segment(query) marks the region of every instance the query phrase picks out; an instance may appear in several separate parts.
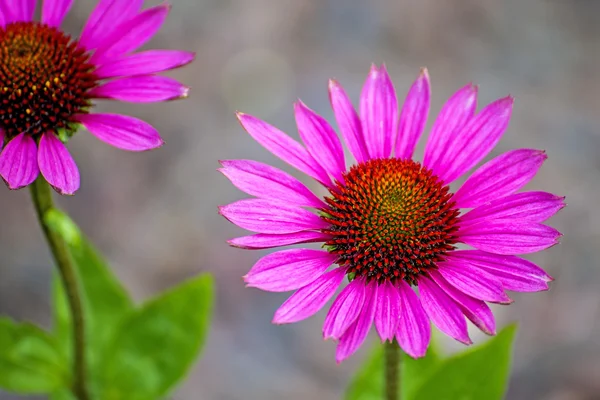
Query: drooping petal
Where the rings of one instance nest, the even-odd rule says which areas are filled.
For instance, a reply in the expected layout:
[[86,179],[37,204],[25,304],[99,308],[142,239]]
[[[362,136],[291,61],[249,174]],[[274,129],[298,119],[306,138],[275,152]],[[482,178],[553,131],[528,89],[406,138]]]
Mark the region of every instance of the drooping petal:
[[195,53],[191,52],[176,50],[148,50],[141,52],[132,54],[103,65],[94,71],[95,75],[102,79],[125,76],[135,76],[152,74],[173,69],[190,63],[195,57]]
[[510,303],[511,299],[504,293],[502,285],[491,275],[466,263],[457,263],[450,261],[446,261],[438,263],[438,271],[448,282],[461,291],[477,299],[491,302],[502,303]]
[[0,174],[7,184],[10,189],[15,190],[26,186],[30,184],[37,178],[39,171],[37,159],[37,147],[35,142],[31,136],[22,133],[11,139],[0,154]]
[[465,318],[459,306],[435,283],[425,276],[419,277],[419,288],[421,303],[428,316],[438,329],[449,336],[465,344],[472,344],[468,334]]
[[401,111],[398,130],[398,135],[396,139],[395,154],[395,158],[405,159],[412,158],[417,143],[424,129],[426,124],[430,106],[430,96],[431,92],[430,87],[429,76],[426,68],[423,68],[419,76],[410,88]]
[[342,268],[337,268],[322,275],[311,283],[297,290],[276,312],[272,322],[276,324],[293,323],[303,320],[317,313],[334,294],[341,283],[345,275],[345,270]]
[[309,249],[289,249],[269,254],[259,260],[252,268],[244,278],[248,287],[255,287],[263,290],[275,292],[281,292],[298,289],[307,285],[319,278],[337,258],[337,256],[326,251]]
[[459,290],[446,281],[438,271],[430,270],[429,275],[441,289],[457,303],[467,318],[482,331],[487,334],[492,335],[496,335],[496,327],[494,315],[487,304],[483,301],[470,296]]
[[365,299],[362,310],[356,320],[346,331],[340,338],[336,351],[336,362],[339,363],[350,356],[357,351],[367,337],[374,318],[378,286],[376,282],[371,282],[365,289]]
[[92,114],[80,114],[75,116],[76,120],[82,124],[91,133],[99,139],[113,146],[124,150],[135,151],[144,151],[154,149],[160,147],[164,143],[157,130],[147,123],[136,118],[128,116],[116,114],[103,114],[96,113]]
[[59,27],[73,4],[74,0],[42,0],[43,6],[42,11],[41,20],[44,24],[55,27]]
[[399,317],[400,301],[398,290],[391,282],[385,281],[378,289],[378,296],[376,300],[374,321],[376,329],[382,341],[392,341],[396,332]]
[[461,227],[457,233],[460,241],[477,249],[492,253],[511,255],[533,253],[550,247],[558,243],[561,234],[555,229],[538,223],[527,221],[504,220],[493,220],[482,223]]
[[90,96],[98,98],[107,98],[127,102],[147,103],[148,102],[159,102],[177,99],[187,97],[189,88],[172,78],[163,76],[149,75],[145,76],[139,76],[127,77],[106,82],[92,89],[88,92]]
[[488,154],[495,146],[508,126],[512,111],[513,97],[507,97],[498,100],[488,105],[466,123],[464,127],[451,138],[447,150],[441,157],[438,169],[434,171],[443,182],[449,184],[472,168]]
[[258,234],[240,237],[228,240],[228,243],[232,246],[247,249],[261,249],[270,248],[302,243],[319,242],[324,242],[331,238],[331,236],[322,232],[312,231],[302,231],[285,234]]
[[80,45],[89,50],[97,48],[103,45],[105,40],[109,39],[111,35],[106,32],[112,32],[115,28],[125,21],[136,15],[142,6],[144,0],[100,0],[95,8],[90,15],[85,25],[78,41]]
[[357,113],[343,87],[336,80],[329,80],[329,98],[338,125],[345,142],[358,164],[370,159],[363,135],[361,123]]
[[259,233],[276,234],[284,234],[308,230],[313,230],[324,229],[328,227],[327,223],[317,215],[309,211],[299,207],[290,205],[284,202],[272,200],[256,199],[245,199],[223,206],[219,206],[219,212],[227,219],[231,222],[245,229]]
[[540,223],[551,217],[565,206],[564,198],[547,192],[525,192],[511,195],[494,200],[486,204],[477,207],[461,216],[461,224],[474,224],[497,219],[504,219],[523,220]]
[[363,87],[360,98],[360,115],[365,143],[371,159],[378,158],[386,158],[390,156],[392,149],[392,145],[398,124],[398,105],[395,90],[390,78],[384,65],[379,68],[373,64]]
[[444,105],[435,121],[425,147],[423,165],[430,169],[438,176],[441,174],[446,154],[456,141],[459,134],[467,122],[473,117],[477,103],[477,87],[472,84],[468,84],[455,93],[450,98]]
[[419,358],[425,355],[430,341],[431,329],[429,319],[418,297],[410,286],[405,281],[400,281],[398,286],[400,302],[400,313],[396,335],[396,339],[403,350],[409,355],[414,358]]
[[58,138],[54,133],[47,132],[40,138],[38,153],[38,163],[40,171],[48,183],[52,186],[61,194],[73,195],[80,185],[80,175],[76,164],[71,155],[66,147]]
[[364,280],[360,278],[356,278],[345,287],[340,293],[332,305],[325,319],[323,327],[323,335],[324,339],[332,338],[338,340],[346,331],[356,320],[362,310],[365,298],[365,290],[366,284]]
[[1,6],[4,17],[6,23],[13,22],[28,22],[33,20],[33,16],[35,11],[36,4],[36,0],[3,0]]
[[276,128],[257,118],[243,113],[238,113],[237,116],[242,126],[255,140],[272,153],[284,161],[301,171],[312,177],[326,186],[331,187],[332,185],[331,179],[323,168],[308,152],[304,147]]
[[511,194],[527,184],[535,175],[547,157],[544,151],[529,149],[520,149],[507,152],[493,159],[475,171],[456,192],[452,199],[458,208],[472,208]]
[[294,104],[295,115],[298,131],[309,153],[333,178],[339,182],[344,183],[342,173],[346,170],[343,149],[340,141],[336,133],[326,120],[307,107],[303,102],[299,101]]

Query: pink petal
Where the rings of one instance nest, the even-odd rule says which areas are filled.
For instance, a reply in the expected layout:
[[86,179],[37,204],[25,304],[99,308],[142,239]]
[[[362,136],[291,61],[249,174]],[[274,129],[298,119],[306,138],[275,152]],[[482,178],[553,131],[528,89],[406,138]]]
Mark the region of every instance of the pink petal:
[[102,79],[123,76],[132,76],[152,74],[173,69],[190,63],[195,57],[195,53],[191,52],[176,50],[148,50],[142,52],[131,54],[104,65],[95,70],[95,75]]
[[346,331],[357,319],[362,309],[365,297],[365,290],[366,284],[363,279],[358,278],[353,280],[342,290],[332,305],[325,319],[323,327],[323,335],[324,339],[332,338],[338,340]]
[[227,160],[221,162],[224,168],[219,169],[237,188],[249,194],[260,198],[285,201],[291,205],[312,207],[317,208],[327,208],[326,204],[315,195],[303,184],[297,179],[283,171],[274,167],[259,162],[248,160]]
[[373,64],[362,91],[360,99],[360,115],[362,123],[362,129],[366,146],[369,152],[370,158],[386,158],[390,156],[392,149],[392,145],[398,124],[398,105],[395,90],[384,65],[378,68]]
[[365,291],[365,299],[362,310],[356,320],[346,331],[340,338],[336,351],[336,361],[338,364],[356,352],[365,340],[367,336],[373,321],[375,312],[378,287],[377,283],[373,281],[366,286]]
[[434,174],[439,176],[443,171],[442,166],[444,162],[446,154],[456,141],[458,136],[467,122],[473,117],[477,104],[477,87],[471,84],[468,84],[453,95],[444,105],[435,121],[425,147],[424,159],[423,165],[432,170]]
[[244,199],[219,208],[219,212],[227,219],[231,222],[245,229],[259,233],[276,234],[284,234],[308,230],[324,229],[328,227],[327,223],[317,215],[305,209],[282,202],[273,200],[253,199]]
[[348,96],[341,85],[336,80],[329,80],[329,97],[339,129],[350,151],[359,164],[369,159],[368,153],[364,139],[362,129],[361,122],[356,111],[353,106]]
[[425,276],[419,277],[419,288],[421,303],[425,311],[431,320],[442,332],[459,341],[466,344],[472,344],[468,334],[466,322],[461,309],[438,285]]
[[466,317],[483,332],[489,335],[496,335],[496,328],[494,316],[489,307],[485,302],[472,297],[457,289],[445,280],[439,272],[432,269],[429,273],[430,277],[437,283],[439,287],[457,303]]
[[137,14],[142,6],[144,0],[100,0],[96,7],[90,15],[79,38],[79,44],[89,50],[97,48],[104,44],[105,40],[111,36],[111,34],[121,23]]
[[452,198],[458,208],[473,208],[499,198],[512,194],[527,184],[535,175],[547,157],[544,151],[528,149],[520,149],[507,152],[491,160],[478,169],[469,177]]
[[309,249],[289,249],[270,254],[260,259],[252,268],[244,278],[248,287],[255,287],[263,290],[275,292],[281,292],[298,289],[307,285],[318,279],[336,260],[337,256],[326,251]]
[[430,341],[431,329],[429,319],[418,297],[410,286],[405,281],[399,281],[398,287],[400,302],[400,313],[396,335],[396,339],[403,350],[409,355],[414,358],[419,358],[425,355]]
[[450,261],[438,262],[438,271],[448,282],[461,291],[477,299],[491,302],[502,303],[510,303],[511,299],[504,293],[502,285],[491,275],[466,263],[457,263]]
[[547,192],[525,192],[511,195],[494,200],[486,204],[479,206],[472,210],[461,216],[461,223],[464,227],[465,223],[474,224],[496,219],[503,219],[524,220],[534,222],[543,222],[555,214],[565,206],[564,197],[560,197]]
[[247,114],[238,113],[237,116],[241,124],[248,133],[259,143],[272,153],[284,161],[301,171],[312,177],[326,186],[331,187],[332,183],[327,173],[323,168],[309,153],[304,147],[276,128],[270,125],[265,122]]
[[261,249],[270,248],[302,243],[315,242],[324,242],[330,239],[332,237],[327,234],[315,231],[302,231],[285,234],[258,234],[240,237],[229,240],[228,243],[232,246],[247,249]]
[[548,248],[558,243],[558,240],[561,235],[558,231],[553,228],[537,223],[526,221],[502,220],[491,220],[484,223],[469,225],[460,228],[457,234],[460,241],[477,249],[497,254],[503,254],[510,255],[532,253]]
[[419,76],[410,88],[400,114],[398,133],[396,141],[395,158],[404,159],[412,158],[417,143],[424,129],[426,124],[430,106],[430,85],[428,72],[426,68],[423,68]]
[[35,142],[31,136],[21,133],[8,142],[0,154],[0,174],[7,184],[9,188],[13,190],[22,188],[32,183],[37,177],[39,172],[37,160],[37,147]]
[[42,0],[43,5],[41,19],[44,24],[55,27],[59,27],[72,6],[74,0]]
[[33,15],[35,11],[36,4],[36,0],[3,0],[2,3],[2,11],[4,15],[6,23],[13,22],[28,22],[33,20]]
[[393,340],[398,324],[400,305],[400,299],[397,288],[390,281],[385,281],[385,283],[378,288],[378,296],[376,300],[374,321],[376,329],[382,341]]
[[516,274],[501,270],[490,269],[483,267],[479,267],[488,273],[501,283],[504,289],[519,292],[532,292],[545,291],[549,289],[547,281],[527,275]]
[[98,98],[106,98],[128,102],[136,102],[140,103],[153,102],[159,102],[177,99],[187,97],[189,88],[172,78],[162,76],[150,75],[148,76],[136,76],[123,78],[107,82],[93,89],[88,92],[90,96]]
[[80,175],[76,164],[66,147],[58,138],[54,133],[48,132],[41,136],[37,157],[39,168],[42,174],[48,183],[55,188],[55,190],[61,194],[73,195],[80,185]]
[[303,102],[299,101],[294,104],[295,116],[299,134],[309,153],[336,181],[343,183],[344,181],[342,173],[346,170],[343,149],[340,141],[333,129],[326,120],[307,107]]
[[150,124],[133,117],[116,114],[103,114],[96,113],[92,114],[80,114],[75,117],[87,130],[99,139],[113,146],[124,150],[135,151],[144,151],[154,149],[160,147],[164,143],[157,130],[153,128]]
[[317,313],[334,294],[341,283],[345,275],[345,268],[337,268],[322,275],[311,283],[297,290],[276,312],[272,322],[276,324],[293,323],[303,320]]
[[512,111],[513,97],[508,97],[498,100],[488,105],[478,114],[469,120],[463,128],[452,137],[452,141],[440,160],[438,169],[434,171],[447,185],[468,171],[486,156],[497,144],[508,125]]

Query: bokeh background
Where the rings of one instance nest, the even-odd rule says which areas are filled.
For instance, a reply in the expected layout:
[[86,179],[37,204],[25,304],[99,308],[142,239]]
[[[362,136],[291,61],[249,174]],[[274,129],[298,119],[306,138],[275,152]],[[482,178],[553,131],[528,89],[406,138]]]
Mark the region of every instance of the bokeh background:
[[[334,361],[335,344],[321,340],[320,327],[325,313],[293,326],[271,326],[271,316],[286,296],[245,289],[241,277],[263,253],[228,248],[224,240],[245,234],[216,214],[217,206],[245,197],[217,173],[218,159],[247,158],[268,162],[299,175],[252,141],[236,122],[235,109],[262,117],[297,138],[291,104],[298,97],[333,122],[327,94],[327,78],[336,77],[356,102],[371,62],[385,61],[401,99],[423,65],[429,67],[433,88],[432,116],[452,92],[470,81],[480,84],[480,105],[510,93],[517,98],[510,128],[492,155],[518,147],[544,148],[550,157],[530,187],[567,195],[568,206],[551,221],[565,235],[561,245],[530,257],[557,278],[548,293],[514,295],[515,305],[495,308],[500,327],[512,321],[520,322],[508,399],[600,400],[600,161],[600,2],[591,0],[503,0],[409,1],[387,0],[174,0],[170,19],[148,47],[197,50],[197,62],[170,74],[193,87],[189,100],[152,105],[99,104],[98,109],[128,113],[144,119],[159,128],[167,144],[159,151],[134,155],[111,148],[82,132],[68,144],[82,173],[82,187],[76,196],[59,201],[112,262],[116,272],[139,301],[197,273],[210,272],[216,276],[218,295],[212,329],[201,360],[172,398],[177,400],[298,399],[337,399],[369,346],[338,367]],[[33,214],[26,189],[15,193],[2,189],[0,196],[0,314],[50,325],[50,257]],[[68,31],[78,34],[95,0],[78,0],[66,21]],[[0,400],[17,398],[2,393]],[[301,177],[313,189],[317,185]]]

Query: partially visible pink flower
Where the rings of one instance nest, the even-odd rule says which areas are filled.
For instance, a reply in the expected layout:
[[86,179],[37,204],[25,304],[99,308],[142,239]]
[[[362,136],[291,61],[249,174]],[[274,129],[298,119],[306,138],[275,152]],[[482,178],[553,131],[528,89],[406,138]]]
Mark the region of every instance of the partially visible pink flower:
[[[513,102],[511,97],[501,98],[476,112],[477,87],[470,84],[457,91],[442,108],[429,134],[422,164],[413,160],[413,153],[426,124],[430,106],[429,74],[424,69],[411,87],[400,112],[394,88],[384,66],[371,68],[360,98],[360,118],[340,84],[329,81],[330,100],[342,137],[357,162],[347,170],[341,141],[326,120],[300,102],[295,105],[295,114],[302,145],[271,125],[247,114],[237,114],[244,129],[269,151],[322,184],[330,193],[322,200],[290,174],[250,159],[223,161],[221,171],[236,187],[255,197],[220,207],[220,213],[231,222],[257,234],[231,239],[230,245],[242,248],[261,249],[313,242],[323,243],[323,250],[299,248],[278,251],[261,258],[244,278],[248,286],[275,292],[297,290],[275,313],[273,323],[294,323],[314,315],[333,297],[346,276],[350,283],[339,292],[325,319],[322,336],[339,341],[336,358],[339,363],[360,348],[373,324],[382,341],[396,341],[412,358],[425,355],[430,339],[430,321],[448,336],[470,345],[466,319],[491,336],[496,332],[495,321],[487,302],[505,304],[512,302],[505,291],[532,292],[546,290],[552,278],[537,265],[518,256],[555,246],[561,234],[543,222],[564,207],[564,198],[545,192],[517,192],[533,178],[546,158],[545,152],[528,148],[509,151],[478,167],[454,194],[448,185],[480,163],[498,142],[509,124]],[[459,242],[474,249],[457,250]]]
[[59,28],[74,0],[43,0],[40,22],[33,20],[37,0],[0,0],[0,97],[0,146],[5,145],[0,157],[0,174],[10,189],[18,189],[32,183],[40,173],[61,194],[72,194],[79,188],[80,178],[76,164],[64,144],[82,125],[98,139],[119,148],[132,151],[142,151],[160,147],[163,142],[156,130],[147,123],[132,117],[115,114],[89,114],[93,99],[109,99],[130,102],[157,102],[187,97],[188,88],[172,78],[155,75],[160,72],[179,67],[193,61],[194,53],[176,50],[151,50],[134,52],[150,40],[161,27],[169,12],[169,5],[164,4],[141,11],[143,0],[101,0],[88,19],[79,39],[73,39]]

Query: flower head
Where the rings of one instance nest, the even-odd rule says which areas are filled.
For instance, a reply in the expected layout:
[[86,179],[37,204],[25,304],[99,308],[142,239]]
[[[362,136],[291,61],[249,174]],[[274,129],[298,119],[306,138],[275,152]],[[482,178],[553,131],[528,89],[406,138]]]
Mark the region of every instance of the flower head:
[[[430,132],[421,164],[412,157],[426,123],[430,100],[430,85],[427,70],[423,70],[408,92],[400,113],[394,88],[384,66],[371,68],[360,98],[360,118],[342,87],[335,80],[329,83],[330,100],[342,137],[357,162],[347,170],[341,141],[327,121],[300,102],[295,105],[296,122],[303,146],[272,126],[250,115],[237,114],[244,129],[269,151],[321,183],[330,193],[322,200],[297,179],[274,167],[250,160],[222,161],[222,171],[239,189],[255,197],[220,207],[220,213],[234,224],[257,233],[230,240],[231,245],[252,250],[312,242],[323,243],[323,250],[296,248],[278,251],[261,258],[245,277],[246,285],[274,292],[297,290],[275,313],[273,323],[293,323],[314,315],[333,297],[346,276],[349,281],[332,303],[323,325],[323,337],[339,340],[336,358],[339,363],[361,347],[373,323],[382,341],[396,339],[405,352],[416,358],[425,355],[430,339],[430,320],[440,331],[465,344],[471,343],[467,330],[467,319],[487,334],[495,334],[495,319],[486,302],[506,304],[512,301],[504,291],[529,292],[547,290],[551,277],[538,266],[518,256],[539,251],[557,243],[561,233],[542,223],[564,207],[564,198],[545,192],[517,192],[532,179],[546,158],[545,152],[528,148],[509,151],[485,163],[473,172],[454,194],[448,185],[471,170],[491,152],[508,126],[513,102],[512,97],[501,98],[475,113],[477,88],[470,84],[457,91],[442,108]],[[473,248],[459,251],[458,243]]]
[[169,11],[169,5],[162,5],[140,11],[143,0],[100,0],[87,22],[79,38],[74,39],[60,29],[62,21],[72,5],[73,0],[43,0],[40,22],[33,20],[37,0],[0,0],[0,147],[5,145],[0,155],[0,174],[11,190],[29,185],[40,173],[59,193],[72,194],[79,188],[80,179],[78,169],[64,144],[82,125],[97,138],[119,148],[132,151],[143,151],[161,146],[163,142],[158,133],[152,126],[138,119],[124,115],[91,113],[92,100],[101,98],[132,102],[154,102],[186,97],[188,88],[176,81],[156,74],[189,63],[195,57],[191,52],[164,50],[152,50],[134,53],[159,30]]

